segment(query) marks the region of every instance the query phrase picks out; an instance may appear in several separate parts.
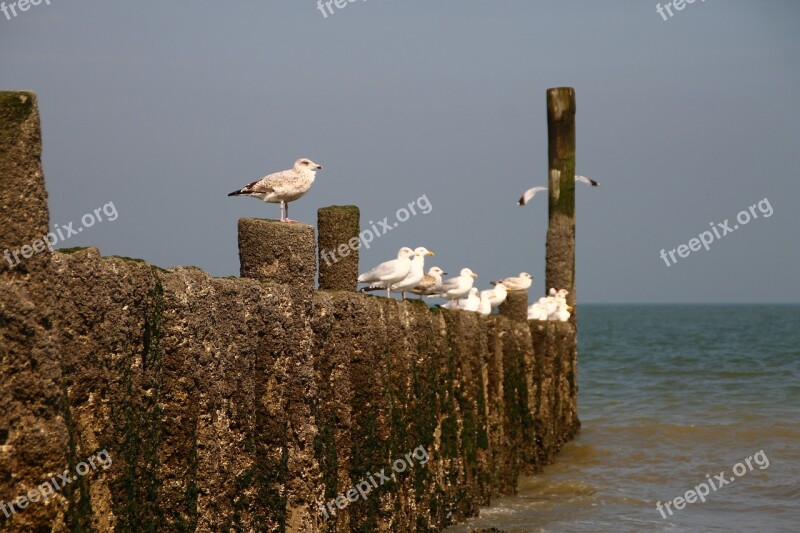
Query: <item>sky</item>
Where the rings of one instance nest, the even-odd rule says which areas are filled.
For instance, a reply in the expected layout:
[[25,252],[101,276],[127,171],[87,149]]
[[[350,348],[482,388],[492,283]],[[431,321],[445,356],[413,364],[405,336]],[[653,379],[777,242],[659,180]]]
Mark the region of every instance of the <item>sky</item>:
[[[32,89],[38,93],[43,132],[43,161],[53,224],[64,225],[111,202],[119,214],[63,242],[62,247],[97,246],[103,254],[138,257],[162,267],[196,265],[216,276],[238,275],[237,220],[241,217],[278,218],[279,207],[249,198],[227,198],[227,193],[306,156],[324,166],[309,194],[291,205],[291,218],[315,225],[317,209],[329,205],[358,204],[364,229],[424,196],[430,205],[361,250],[361,271],[393,257],[401,246],[425,246],[437,254],[426,263],[454,273],[466,265],[479,274],[477,286],[527,270],[535,276],[532,297],[543,294],[548,197],[540,195],[524,208],[515,203],[525,188],[547,184],[546,90],[551,87],[574,86],[577,100],[577,171],[600,182],[597,188],[576,184],[577,298],[584,303],[798,303],[800,132],[800,2],[790,1],[699,0],[662,18],[654,1],[484,1],[358,0],[323,14],[314,0],[210,2],[204,0],[124,3],[50,0],[9,18],[0,13],[0,90]],[[713,227],[720,234],[705,249],[677,248]],[[751,220],[733,230],[743,209]]]

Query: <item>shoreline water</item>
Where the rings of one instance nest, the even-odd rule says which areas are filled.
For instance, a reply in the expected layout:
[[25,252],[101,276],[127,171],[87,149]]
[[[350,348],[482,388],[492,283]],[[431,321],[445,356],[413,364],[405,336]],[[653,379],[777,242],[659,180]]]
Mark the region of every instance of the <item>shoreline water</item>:
[[[491,508],[481,509],[481,517],[446,531],[456,533],[491,527],[507,532],[658,531],[738,530],[791,531],[800,521],[800,453],[795,446],[800,439],[800,422],[796,417],[800,397],[800,304],[582,305],[579,311],[579,415],[583,423],[581,433],[541,475],[520,479],[517,496],[494,498]],[[769,468],[756,468],[700,501],[662,518],[656,504],[686,493],[700,482],[732,467],[762,449],[771,462]]]

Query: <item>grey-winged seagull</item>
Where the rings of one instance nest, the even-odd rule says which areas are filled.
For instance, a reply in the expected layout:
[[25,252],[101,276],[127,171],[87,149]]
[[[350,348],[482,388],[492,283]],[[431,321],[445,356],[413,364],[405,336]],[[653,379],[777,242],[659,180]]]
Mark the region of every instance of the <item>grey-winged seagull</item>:
[[463,268],[460,272],[459,276],[443,281],[437,294],[428,296],[447,299],[452,302],[468,294],[472,288],[474,281],[478,276],[468,268]]
[[296,160],[293,168],[268,175],[243,187],[239,190],[229,193],[228,196],[250,196],[268,203],[280,203],[281,211],[280,222],[297,222],[288,218],[288,203],[299,199],[309,191],[315,179],[315,173],[323,168],[306,157]]
[[[406,293],[418,285],[424,279],[424,264],[425,256],[435,256],[434,252],[428,250],[424,247],[419,247],[414,250],[414,254],[411,259],[411,267],[405,278],[389,287],[390,292],[400,293],[404,301],[406,298]],[[378,285],[373,285],[367,288],[361,290],[367,292],[382,289],[385,287]]]
[[384,262],[380,264],[371,270],[359,276],[357,281],[360,283],[369,283],[371,287],[386,288],[388,298],[390,295],[390,287],[394,284],[404,279],[410,271],[412,262],[411,259],[415,254],[413,250],[407,247],[403,247],[399,251],[396,259]]
[[390,292],[401,293],[403,301],[406,299],[406,292],[414,288],[421,282],[424,277],[424,260],[425,256],[435,256],[434,252],[428,250],[424,247],[419,247],[414,250],[411,267],[406,277],[399,282],[394,284],[390,288]]

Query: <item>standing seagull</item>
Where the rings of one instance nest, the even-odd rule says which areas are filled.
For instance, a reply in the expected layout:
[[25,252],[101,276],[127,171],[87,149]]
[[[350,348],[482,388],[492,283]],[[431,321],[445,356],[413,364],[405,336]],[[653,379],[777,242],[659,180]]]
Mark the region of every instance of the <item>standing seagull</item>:
[[293,169],[279,172],[268,175],[243,187],[239,190],[229,193],[228,196],[237,196],[242,195],[254,197],[268,203],[280,203],[281,211],[281,222],[297,222],[288,218],[288,203],[300,198],[309,191],[315,179],[315,173],[323,167],[306,158],[296,160]]
[[474,281],[478,276],[468,268],[462,268],[459,276],[443,281],[438,293],[428,297],[434,297],[448,299],[452,303],[453,301],[463,297],[469,293],[473,286]]
[[424,277],[424,260],[425,256],[434,256],[435,254],[424,247],[417,247],[414,251],[410,270],[404,279],[390,287],[391,292],[401,293],[403,301],[406,299],[406,292],[414,288],[421,282]]
[[[424,247],[419,247],[414,250],[414,254],[411,259],[411,267],[404,279],[390,286],[390,291],[396,293],[401,293],[403,301],[406,299],[406,292],[411,290],[419,284],[423,279],[424,275],[424,256],[435,256],[434,252],[428,250]],[[362,289],[363,292],[369,292],[375,290],[380,290],[384,288],[382,285],[378,284]]]
[[420,296],[425,295],[437,294],[441,286],[442,280],[442,275],[446,275],[448,274],[438,267],[432,267],[423,277],[416,287],[413,288],[409,291]]
[[369,283],[371,287],[378,287],[387,289],[387,297],[390,297],[390,287],[394,284],[403,280],[408,274],[411,268],[412,264],[411,258],[415,256],[415,251],[407,247],[403,247],[399,251],[396,259],[384,262],[374,268],[368,272],[360,275],[357,281],[360,283]]
[[[541,191],[545,191],[548,189],[545,187],[534,187],[524,192],[522,196],[518,201],[518,205],[522,206],[525,205],[532,200],[537,193]],[[575,182],[582,182],[594,187],[598,186],[600,184],[598,182],[589,178],[579,175],[575,175]]]

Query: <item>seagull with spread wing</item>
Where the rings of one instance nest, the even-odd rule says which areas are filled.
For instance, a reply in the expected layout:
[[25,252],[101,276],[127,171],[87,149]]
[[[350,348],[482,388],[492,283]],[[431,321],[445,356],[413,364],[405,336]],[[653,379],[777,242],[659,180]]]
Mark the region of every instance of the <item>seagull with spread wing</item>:
[[[518,201],[518,205],[522,206],[525,205],[532,200],[537,193],[542,191],[546,191],[548,189],[545,187],[534,187],[527,190]],[[575,175],[575,182],[582,182],[594,187],[598,186],[600,184],[598,182],[589,178],[579,175]]]

